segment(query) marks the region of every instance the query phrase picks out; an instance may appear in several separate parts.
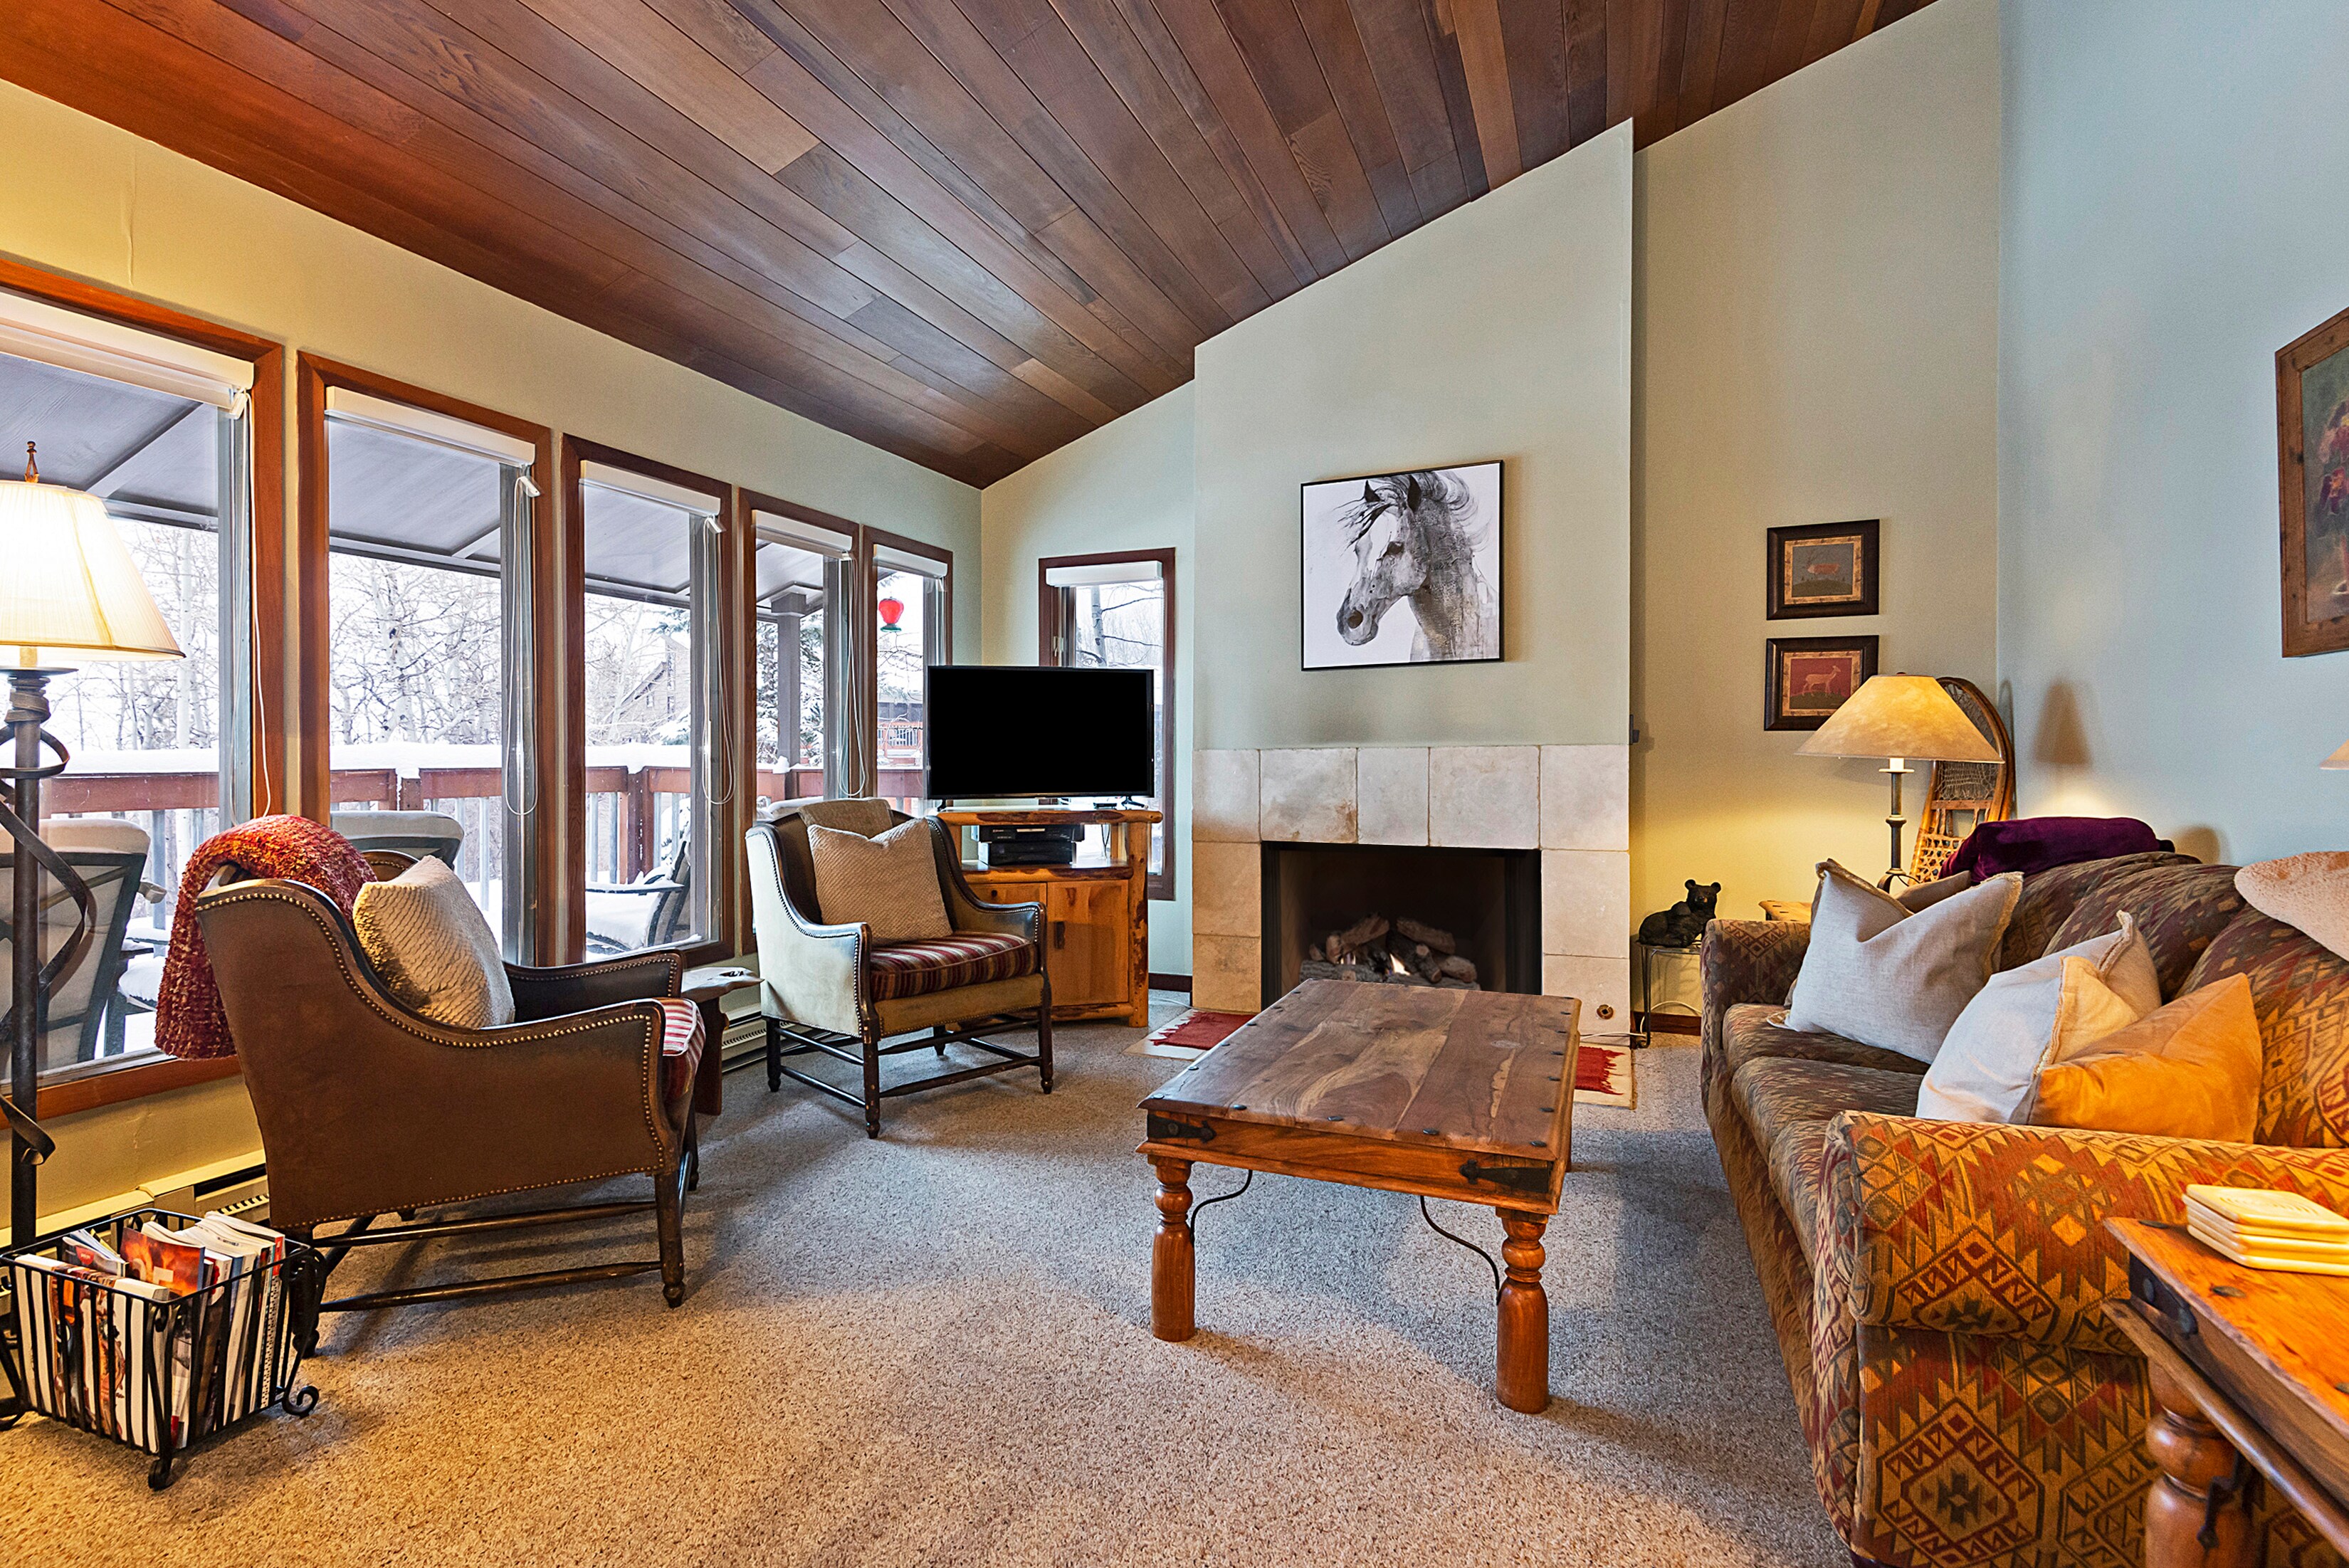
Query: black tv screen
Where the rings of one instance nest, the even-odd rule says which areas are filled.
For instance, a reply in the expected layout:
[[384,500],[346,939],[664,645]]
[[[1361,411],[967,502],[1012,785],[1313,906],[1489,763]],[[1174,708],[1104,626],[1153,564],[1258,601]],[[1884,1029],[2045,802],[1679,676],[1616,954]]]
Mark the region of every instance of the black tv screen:
[[932,665],[926,668],[925,685],[926,794],[932,800],[1042,796],[1150,796],[1156,790],[1154,673],[1149,670],[1013,666]]

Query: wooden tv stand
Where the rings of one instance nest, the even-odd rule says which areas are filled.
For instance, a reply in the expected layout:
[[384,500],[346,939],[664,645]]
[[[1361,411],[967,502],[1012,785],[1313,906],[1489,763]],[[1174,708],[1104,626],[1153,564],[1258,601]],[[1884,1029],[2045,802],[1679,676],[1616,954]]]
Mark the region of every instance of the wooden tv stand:
[[1042,808],[1028,810],[945,810],[936,815],[954,830],[999,824],[1111,825],[1109,854],[1087,845],[1072,866],[988,867],[976,845],[965,843],[962,873],[978,900],[997,904],[1043,903],[1045,910],[1045,945],[1055,1022],[1119,1020],[1141,1027],[1148,1019],[1148,919],[1146,884],[1152,829],[1162,814],[1151,810],[1082,810]]

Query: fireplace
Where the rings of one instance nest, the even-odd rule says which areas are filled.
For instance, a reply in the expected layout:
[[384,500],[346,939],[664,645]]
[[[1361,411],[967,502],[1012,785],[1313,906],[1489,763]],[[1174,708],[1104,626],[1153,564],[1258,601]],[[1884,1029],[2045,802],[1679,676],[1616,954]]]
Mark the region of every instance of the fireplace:
[[[1474,984],[1481,988],[1537,995],[1541,991],[1540,855],[1531,850],[1267,841],[1261,844],[1262,997],[1267,1004],[1294,988],[1314,963],[1314,973],[1414,984]],[[1330,937],[1350,932],[1361,937],[1336,966],[1326,962]]]

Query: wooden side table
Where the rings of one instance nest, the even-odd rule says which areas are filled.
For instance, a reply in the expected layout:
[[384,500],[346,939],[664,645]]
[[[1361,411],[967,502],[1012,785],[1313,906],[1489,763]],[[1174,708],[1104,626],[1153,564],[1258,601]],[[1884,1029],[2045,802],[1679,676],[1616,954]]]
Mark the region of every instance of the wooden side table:
[[2106,1226],[2129,1253],[2131,1295],[2106,1304],[2106,1315],[2148,1360],[2151,1407],[2145,1443],[2160,1471],[2145,1508],[2147,1568],[2253,1568],[2261,1556],[2242,1494],[2252,1471],[2265,1479],[2339,1553],[2349,1552],[2349,1279],[2244,1268],[2193,1239],[2183,1225],[2112,1219]]
[[695,1111],[702,1118],[716,1118],[723,1109],[723,1046],[727,1023],[722,1004],[727,995],[759,985],[759,976],[749,970],[730,965],[709,965],[688,970],[682,979],[681,995],[698,1004],[704,1026],[704,1047],[695,1083]]

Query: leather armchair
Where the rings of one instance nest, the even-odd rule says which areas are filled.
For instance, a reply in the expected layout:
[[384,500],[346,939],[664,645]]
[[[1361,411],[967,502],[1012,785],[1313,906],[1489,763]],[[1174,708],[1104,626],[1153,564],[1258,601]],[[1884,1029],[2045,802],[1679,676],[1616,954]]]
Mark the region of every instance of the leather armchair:
[[[771,1092],[787,1077],[864,1109],[867,1137],[879,1137],[881,1099],[983,1076],[1035,1066],[1045,1094],[1053,1082],[1050,988],[1043,954],[1041,904],[996,905],[978,901],[963,877],[955,836],[935,819],[927,819],[939,883],[954,935],[937,942],[876,944],[867,924],[826,923],[822,917],[808,841],[810,822],[873,833],[914,820],[875,800],[792,801],[746,834]],[[940,1054],[960,1043],[999,1059],[883,1088],[881,1057],[928,1046]],[[789,1067],[783,1058],[819,1051],[862,1067],[861,1093],[854,1094]],[[1033,1026],[1038,1031],[1038,1050],[1030,1056],[979,1037],[982,1030]],[[922,1030],[929,1033],[892,1045],[883,1042]]]
[[[320,1246],[329,1270],[354,1245],[428,1240],[653,1210],[658,1259],[412,1287],[324,1303],[314,1291],[301,1327],[314,1345],[316,1315],[660,1270],[669,1305],[683,1298],[682,1198],[698,1180],[693,1081],[704,1044],[698,1009],[678,997],[684,962],[676,953],[653,953],[553,969],[506,965],[518,1015],[513,1025],[471,1031],[433,1022],[402,1006],[369,964],[345,914],[317,890],[295,882],[260,880],[217,883],[200,897],[197,914],[264,1142],[274,1225]],[[632,1175],[651,1178],[649,1197],[373,1229],[378,1217]],[[319,1239],[318,1226],[348,1222],[336,1235]]]

